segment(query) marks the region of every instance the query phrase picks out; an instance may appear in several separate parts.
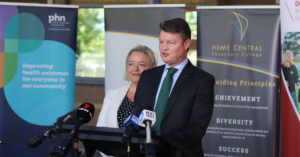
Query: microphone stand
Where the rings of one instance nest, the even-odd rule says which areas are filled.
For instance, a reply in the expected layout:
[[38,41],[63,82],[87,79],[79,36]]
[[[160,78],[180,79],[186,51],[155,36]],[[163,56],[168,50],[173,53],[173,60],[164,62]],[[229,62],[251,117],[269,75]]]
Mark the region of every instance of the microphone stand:
[[146,121],[146,143],[151,143],[151,136],[150,123],[149,121]]
[[146,137],[145,150],[146,154],[145,152],[146,157],[156,157],[155,144],[151,143],[151,135],[150,122],[148,121],[146,121]]
[[51,147],[49,153],[48,152],[49,157],[66,157],[72,145],[72,140],[74,140],[74,157],[80,157],[78,156],[82,153],[78,151],[78,133],[75,133],[72,139],[65,138],[63,139],[58,146],[58,147],[56,150],[55,147],[56,143],[61,139],[59,138],[57,139],[52,141]]
[[79,157],[81,153],[80,151],[79,153],[78,144],[78,139],[79,135],[77,132],[74,136],[74,157]]
[[127,145],[128,149],[127,147],[128,157],[130,157],[130,155],[131,149],[130,151],[131,138],[128,138],[127,143]]

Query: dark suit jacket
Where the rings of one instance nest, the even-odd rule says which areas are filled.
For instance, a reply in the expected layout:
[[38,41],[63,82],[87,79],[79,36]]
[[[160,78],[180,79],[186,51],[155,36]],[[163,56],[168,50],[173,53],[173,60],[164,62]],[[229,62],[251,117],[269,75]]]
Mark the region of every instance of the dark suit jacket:
[[[161,125],[161,132],[169,136],[197,156],[203,156],[202,143],[202,139],[205,134],[212,115],[214,103],[214,87],[215,81],[214,77],[210,74],[194,66],[189,61],[186,66],[185,66],[173,88],[164,113]],[[136,91],[134,105],[142,107],[148,104],[154,107],[156,95],[158,88],[165,66],[164,65],[143,72],[140,78]]]

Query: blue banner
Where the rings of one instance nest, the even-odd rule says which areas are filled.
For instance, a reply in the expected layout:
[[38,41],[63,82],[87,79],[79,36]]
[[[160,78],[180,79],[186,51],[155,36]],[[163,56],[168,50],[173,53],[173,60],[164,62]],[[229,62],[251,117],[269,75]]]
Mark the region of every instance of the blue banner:
[[9,5],[0,3],[0,113],[0,141],[6,142],[6,145],[0,145],[1,156],[9,157],[26,156],[47,156],[51,144],[47,137],[43,142],[43,144],[36,149],[30,149],[27,145],[27,141],[34,136],[38,134],[42,134],[55,123],[57,118],[74,109],[75,83],[76,42],[77,22],[78,11],[77,7],[71,7],[65,8],[62,6],[56,7],[53,5],[43,5],[25,6],[25,4],[17,4]]

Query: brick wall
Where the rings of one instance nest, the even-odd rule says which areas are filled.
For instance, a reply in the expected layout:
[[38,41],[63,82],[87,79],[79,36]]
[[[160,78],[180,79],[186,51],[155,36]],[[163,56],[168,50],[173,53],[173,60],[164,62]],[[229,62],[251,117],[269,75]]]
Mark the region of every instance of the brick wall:
[[80,84],[76,84],[75,89],[75,108],[79,107],[82,103],[87,102],[94,104],[96,109],[94,118],[87,124],[85,125],[91,126],[95,126],[102,106],[105,95],[105,86],[103,85],[98,85]]

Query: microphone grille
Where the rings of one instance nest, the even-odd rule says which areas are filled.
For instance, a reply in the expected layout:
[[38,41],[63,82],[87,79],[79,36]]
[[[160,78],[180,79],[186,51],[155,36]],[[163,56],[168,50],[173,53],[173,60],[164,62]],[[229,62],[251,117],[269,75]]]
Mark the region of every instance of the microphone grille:
[[82,119],[83,121],[83,123],[88,123],[93,117],[95,112],[95,108],[93,104],[89,103],[84,103],[78,108],[77,113],[77,119]]
[[142,111],[143,109],[140,107],[139,106],[135,107],[132,111],[132,113],[138,116]]
[[145,110],[149,110],[152,111],[153,109],[153,108],[150,104],[147,104],[143,105],[143,106]]

